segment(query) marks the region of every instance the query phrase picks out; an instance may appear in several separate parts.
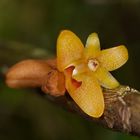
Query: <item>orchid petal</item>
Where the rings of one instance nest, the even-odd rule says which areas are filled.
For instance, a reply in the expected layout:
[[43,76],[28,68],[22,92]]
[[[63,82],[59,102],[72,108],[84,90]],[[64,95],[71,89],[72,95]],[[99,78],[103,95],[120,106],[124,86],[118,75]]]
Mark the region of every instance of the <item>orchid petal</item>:
[[87,39],[85,50],[85,58],[88,59],[96,57],[97,55],[100,51],[100,44],[98,36],[96,33],[93,33],[89,35]]
[[97,71],[94,72],[95,75],[101,85],[106,88],[111,89],[115,88],[119,86],[119,82],[112,76],[110,72],[108,72],[105,68],[101,67],[98,67]]
[[101,65],[102,66],[108,70],[108,71],[112,71],[120,67],[124,64],[125,64],[128,59],[128,52],[126,47],[122,45],[121,46],[115,47],[108,49],[102,50],[100,54],[97,58]]
[[[66,80],[66,88],[68,92],[72,98],[83,111],[90,116],[95,117],[93,118],[98,118],[103,114],[104,110],[104,100],[102,91],[100,86],[97,80],[92,76],[88,74],[81,74],[74,76],[76,81],[77,81],[77,84],[73,83],[72,76],[71,78],[72,72],[71,70],[71,73],[69,69],[68,68],[65,72]],[[81,85],[79,84],[78,86],[78,82],[80,83],[81,81]]]
[[84,47],[80,39],[72,32],[68,30],[65,30],[61,32],[58,38],[57,43],[57,64],[58,70],[62,72],[65,68],[73,62],[76,61],[82,57],[83,53]]

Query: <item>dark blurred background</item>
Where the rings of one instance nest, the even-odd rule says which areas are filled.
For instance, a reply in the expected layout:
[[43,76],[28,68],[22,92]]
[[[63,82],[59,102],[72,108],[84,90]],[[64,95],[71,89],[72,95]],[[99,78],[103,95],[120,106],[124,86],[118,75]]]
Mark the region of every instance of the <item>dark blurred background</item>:
[[135,88],[140,89],[140,80],[139,76],[140,66],[139,60],[140,56],[140,0],[0,0],[0,78],[0,140],[43,140],[88,140],[95,139],[102,140],[106,139],[111,140],[138,140],[138,138],[124,134],[110,131],[67,111],[43,98],[34,91],[29,89],[23,90],[17,90],[8,88],[4,82],[4,73],[8,68],[10,66],[23,59],[34,58],[36,59],[41,58],[45,59],[55,56],[56,39],[60,31],[64,29],[69,29],[76,33],[81,39],[85,43],[87,36],[91,33],[96,31],[99,35],[102,49],[122,44],[126,45],[129,51],[130,58],[126,65],[113,73],[118,80],[123,84],[127,84]]

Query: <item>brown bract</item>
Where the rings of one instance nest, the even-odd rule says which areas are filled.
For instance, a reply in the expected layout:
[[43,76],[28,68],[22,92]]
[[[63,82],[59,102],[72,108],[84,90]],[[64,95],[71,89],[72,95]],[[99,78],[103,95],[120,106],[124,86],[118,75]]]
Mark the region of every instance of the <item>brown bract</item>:
[[14,88],[25,88],[30,87],[34,88],[37,87],[41,87],[44,93],[49,93],[54,96],[57,96],[64,95],[65,91],[64,76],[63,74],[58,72],[56,69],[56,61],[55,59],[47,60],[33,60],[29,59],[31,60],[25,60],[18,63],[11,67],[8,71],[6,75],[6,83],[9,87]]

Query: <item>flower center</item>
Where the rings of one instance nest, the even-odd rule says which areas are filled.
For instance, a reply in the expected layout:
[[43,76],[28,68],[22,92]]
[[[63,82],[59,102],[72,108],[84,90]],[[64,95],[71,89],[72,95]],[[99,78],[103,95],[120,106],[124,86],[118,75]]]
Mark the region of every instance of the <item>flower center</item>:
[[92,71],[96,71],[99,65],[99,62],[95,59],[89,59],[88,62],[88,68]]

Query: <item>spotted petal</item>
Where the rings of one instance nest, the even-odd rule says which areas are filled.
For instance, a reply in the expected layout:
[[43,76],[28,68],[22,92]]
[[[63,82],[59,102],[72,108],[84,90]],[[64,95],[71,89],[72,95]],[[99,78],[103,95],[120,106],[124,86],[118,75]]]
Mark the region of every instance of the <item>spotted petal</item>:
[[102,50],[100,53],[100,54],[97,59],[98,59],[102,66],[108,70],[108,71],[112,71],[120,67],[124,64],[125,64],[128,59],[128,52],[126,47],[122,45],[121,46],[115,47],[108,49]]
[[112,76],[110,72],[108,72],[105,68],[101,67],[100,66],[97,70],[97,71],[94,72],[95,75],[98,80],[102,86],[106,88],[111,89],[115,88],[119,86],[119,82]]
[[65,30],[61,32],[58,38],[57,43],[57,66],[59,71],[64,71],[65,68],[73,62],[76,61],[82,57],[83,53],[84,47],[80,39],[72,32],[68,30]]
[[81,85],[73,81],[71,76],[72,72],[69,72],[71,71],[67,69],[65,72],[66,80],[66,89],[67,89],[69,93],[72,98],[83,111],[90,116],[95,117],[93,118],[98,118],[103,114],[104,110],[104,100],[102,91],[100,86],[96,79],[92,76],[88,74],[84,74],[76,75],[75,78],[77,81],[81,82]]
[[98,36],[96,33],[93,33],[89,35],[87,39],[85,50],[85,58],[88,59],[96,57],[97,55],[100,51],[100,44]]

